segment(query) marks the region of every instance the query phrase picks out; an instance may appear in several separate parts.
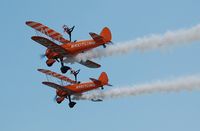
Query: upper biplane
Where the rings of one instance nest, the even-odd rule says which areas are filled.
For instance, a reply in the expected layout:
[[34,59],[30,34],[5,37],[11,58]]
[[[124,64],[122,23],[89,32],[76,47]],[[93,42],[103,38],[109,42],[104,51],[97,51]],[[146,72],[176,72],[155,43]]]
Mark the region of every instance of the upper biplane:
[[[106,26],[101,32],[100,35],[91,32],[89,33],[92,38],[93,39],[87,40],[77,41],[73,41],[73,42],[66,39],[59,33],[52,29],[40,23],[32,21],[27,21],[26,24],[27,25],[51,38],[52,40],[49,39],[41,36],[32,36],[31,39],[42,45],[46,47],[47,49],[44,56],[48,57],[46,63],[48,66],[52,66],[56,61],[61,63],[61,73],[65,73],[71,68],[67,66],[64,66],[64,63],[71,62],[76,55],[92,49],[102,45],[104,47],[106,47],[106,44],[112,43],[111,41],[112,37],[111,32]],[[100,65],[90,60],[85,60],[87,61],[76,61],[79,63],[87,67],[92,68],[98,68],[102,65]],[[60,45],[55,43],[57,42],[56,41],[60,43]],[[69,61],[66,60],[69,59]]]
[[[67,77],[57,73],[53,72],[49,70],[42,69],[38,69],[38,71],[44,73],[44,74],[52,76],[57,78],[61,80],[61,84],[57,84],[52,82],[46,81],[41,83],[43,84],[53,88],[56,89],[56,94],[55,99],[58,104],[60,104],[65,98],[69,100],[69,107],[72,108],[73,108],[76,103],[71,100],[71,96],[80,96],[85,92],[97,89],[100,87],[103,88],[103,86],[107,85],[108,86],[113,86],[109,84],[108,83],[109,80],[107,74],[104,72],[102,72],[98,79],[90,78],[91,81],[90,82],[86,82],[82,83],[78,81],[78,82],[71,79]],[[103,101],[100,99],[96,99],[98,100],[90,99],[93,101]],[[63,80],[64,81],[69,83],[68,85],[64,84]]]

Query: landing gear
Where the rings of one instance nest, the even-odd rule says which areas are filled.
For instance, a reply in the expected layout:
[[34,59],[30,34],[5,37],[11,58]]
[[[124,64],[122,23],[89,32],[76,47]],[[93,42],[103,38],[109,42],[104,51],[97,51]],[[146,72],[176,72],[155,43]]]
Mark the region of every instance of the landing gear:
[[73,108],[75,106],[76,102],[72,102],[71,100],[71,96],[68,96],[69,102],[69,104],[68,104],[70,108]]
[[77,102],[70,102],[69,105],[70,108],[73,108],[76,103]]
[[63,74],[67,72],[70,68],[71,67],[66,66],[65,67],[62,59],[60,60],[61,64],[61,68],[60,69]]
[[65,66],[61,66],[61,68],[60,69],[63,74],[65,74],[70,68],[71,67]]
[[46,62],[47,66],[50,67],[55,63],[55,60],[53,59],[48,59]]

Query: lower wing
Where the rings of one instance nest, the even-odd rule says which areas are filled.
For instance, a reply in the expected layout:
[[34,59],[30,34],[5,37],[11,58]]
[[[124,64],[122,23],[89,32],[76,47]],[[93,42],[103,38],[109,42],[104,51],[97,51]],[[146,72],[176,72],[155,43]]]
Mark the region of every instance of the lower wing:
[[101,65],[94,62],[90,60],[88,60],[84,62],[83,61],[79,62],[81,64],[87,67],[92,68],[97,68],[101,67]]
[[44,37],[38,36],[32,36],[31,39],[40,44],[44,46],[54,52],[59,54],[64,57],[65,56],[69,54],[68,50],[67,50],[59,45],[58,45],[52,41]]
[[52,82],[42,82],[42,84],[46,85],[53,88],[57,90],[61,90],[67,92],[69,95],[75,93],[73,91],[69,89],[64,87],[64,86],[59,85]]

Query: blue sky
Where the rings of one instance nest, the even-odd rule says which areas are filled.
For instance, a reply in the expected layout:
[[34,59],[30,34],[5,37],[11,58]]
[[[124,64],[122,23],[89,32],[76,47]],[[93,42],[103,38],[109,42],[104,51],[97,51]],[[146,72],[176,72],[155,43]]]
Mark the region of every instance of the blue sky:
[[[36,71],[37,68],[45,68],[59,71],[58,63],[51,68],[47,68],[45,64],[45,60],[40,60],[39,55],[45,51],[45,49],[31,40],[30,37],[35,34],[33,30],[25,25],[25,21],[30,20],[41,22],[58,31],[62,32],[62,25],[66,24],[71,26],[76,25],[75,29],[73,33],[73,39],[86,39],[90,38],[87,32],[100,32],[103,27],[107,26],[112,30],[113,38],[113,42],[117,42],[129,40],[153,33],[163,33],[168,30],[174,30],[185,27],[190,27],[200,23],[200,1],[196,0],[166,0],[168,1],[154,0],[149,1],[141,0],[103,0],[99,1],[89,0],[80,1],[76,0],[71,1],[63,0],[56,1],[50,0],[36,0],[32,1],[22,0],[17,1],[7,0],[1,0],[0,9],[1,22],[0,26],[1,32],[1,73],[0,77],[1,81],[0,102],[0,130],[5,131],[29,131],[42,130],[46,131],[65,130],[73,130],[100,131],[104,130],[125,131],[131,131],[135,130],[146,131],[161,131],[177,130],[186,131],[190,130],[195,131],[200,131],[200,106],[199,102],[200,96],[200,91],[172,93],[168,94],[159,93],[119,99],[107,100],[101,103],[93,103],[89,101],[79,101],[74,109],[69,109],[66,101],[59,105],[52,101],[56,91],[41,84],[46,77]],[[110,78],[110,83],[115,86],[144,83],[150,81],[167,79],[173,77],[200,73],[200,63],[199,59],[200,53],[200,44],[197,42],[187,45],[174,47],[164,51],[156,50],[145,52],[135,52],[120,56],[114,56],[103,59],[97,61],[102,64],[102,68],[95,70],[86,68],[79,65],[72,65],[72,67],[77,69],[81,68],[81,72],[79,76],[79,80],[88,80],[89,77],[97,77],[102,71],[106,71]]]

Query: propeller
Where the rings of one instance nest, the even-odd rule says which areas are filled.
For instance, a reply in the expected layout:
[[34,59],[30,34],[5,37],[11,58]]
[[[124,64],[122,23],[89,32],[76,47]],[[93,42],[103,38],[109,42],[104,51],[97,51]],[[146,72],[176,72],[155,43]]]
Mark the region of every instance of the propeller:
[[40,54],[40,58],[42,59],[45,58],[46,55],[44,54]]
[[58,96],[56,95],[58,94],[55,95],[53,100],[55,101],[53,102],[58,102],[56,100]]

